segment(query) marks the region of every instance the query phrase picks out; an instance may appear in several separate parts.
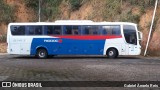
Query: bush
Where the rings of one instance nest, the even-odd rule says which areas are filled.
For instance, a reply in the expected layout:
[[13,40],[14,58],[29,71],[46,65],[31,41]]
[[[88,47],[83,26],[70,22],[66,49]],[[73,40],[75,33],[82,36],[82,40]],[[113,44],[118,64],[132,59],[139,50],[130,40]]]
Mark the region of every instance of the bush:
[[34,10],[38,10],[39,4],[39,0],[25,0],[25,5],[30,8],[33,8]]
[[71,4],[71,9],[72,11],[79,10],[79,9],[81,6],[83,0],[69,0],[70,6]]

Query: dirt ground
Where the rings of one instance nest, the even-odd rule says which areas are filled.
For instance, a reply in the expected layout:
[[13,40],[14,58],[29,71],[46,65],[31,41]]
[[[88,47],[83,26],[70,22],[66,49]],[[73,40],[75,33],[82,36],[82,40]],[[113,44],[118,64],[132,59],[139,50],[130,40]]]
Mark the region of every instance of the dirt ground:
[[0,43],[0,53],[6,53],[7,51],[7,43]]

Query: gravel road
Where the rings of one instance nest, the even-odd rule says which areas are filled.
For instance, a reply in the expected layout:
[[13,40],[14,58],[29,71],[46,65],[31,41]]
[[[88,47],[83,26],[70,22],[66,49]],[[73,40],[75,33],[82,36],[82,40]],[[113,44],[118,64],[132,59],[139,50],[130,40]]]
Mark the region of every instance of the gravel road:
[[[160,81],[160,58],[145,57],[120,57],[116,59],[109,59],[103,56],[57,56],[52,58],[46,59],[38,59],[34,57],[27,56],[23,56],[11,55],[4,54],[0,55],[0,80],[3,81],[156,81]],[[73,88],[60,88],[57,90],[78,90],[74,88]],[[77,88],[81,90],[93,90],[93,88]],[[97,86],[96,90],[100,90],[112,89],[114,88],[102,88],[99,89]],[[131,90],[136,88],[131,88],[129,89],[125,88],[125,90]],[[113,89],[115,90],[119,90],[120,89],[116,88]],[[143,88],[138,89],[143,90]],[[147,90],[151,90],[153,89],[149,89]]]

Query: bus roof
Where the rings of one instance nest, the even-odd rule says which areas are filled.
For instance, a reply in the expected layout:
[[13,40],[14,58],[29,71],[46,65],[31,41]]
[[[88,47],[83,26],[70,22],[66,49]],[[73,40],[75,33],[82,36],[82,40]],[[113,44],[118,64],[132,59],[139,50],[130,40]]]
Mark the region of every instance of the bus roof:
[[129,22],[105,22],[107,21],[101,22],[94,22],[90,20],[58,20],[54,22],[26,22],[18,23],[20,22],[16,23],[9,23],[9,25],[137,25],[137,24]]

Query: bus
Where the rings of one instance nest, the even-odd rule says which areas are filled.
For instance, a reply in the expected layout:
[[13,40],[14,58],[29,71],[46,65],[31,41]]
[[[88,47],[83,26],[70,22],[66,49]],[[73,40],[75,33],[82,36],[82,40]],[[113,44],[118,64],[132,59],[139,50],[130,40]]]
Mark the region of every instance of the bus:
[[54,22],[47,22],[15,23],[11,23],[8,25],[7,40],[8,45],[7,50],[8,54],[27,55],[33,55],[39,58],[47,58],[48,56],[63,55],[104,55],[108,57],[109,58],[115,58],[119,56],[120,55],[140,55],[141,51],[141,48],[140,41],[142,38],[142,34],[137,28],[137,24],[133,23],[125,22],[95,22],[88,20],[58,20]]

